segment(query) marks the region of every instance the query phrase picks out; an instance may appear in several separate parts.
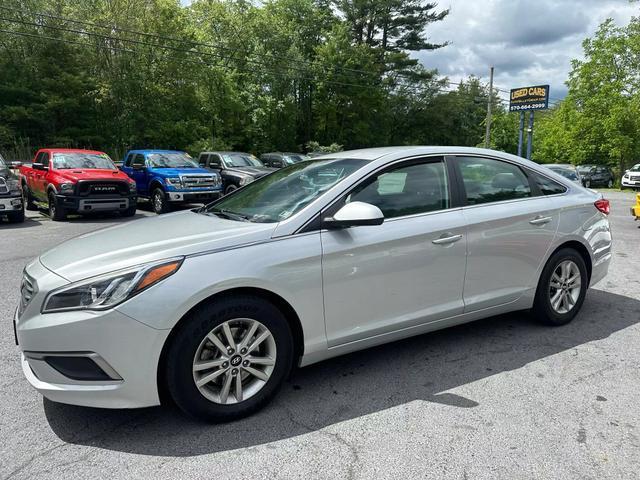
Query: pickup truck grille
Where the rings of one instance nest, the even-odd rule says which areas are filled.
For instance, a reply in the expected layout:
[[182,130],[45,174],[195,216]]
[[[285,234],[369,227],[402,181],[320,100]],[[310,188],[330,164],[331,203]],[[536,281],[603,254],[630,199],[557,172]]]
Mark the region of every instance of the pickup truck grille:
[[181,177],[183,184],[185,188],[214,188],[220,186],[220,181],[218,176],[214,175],[208,175],[204,174],[202,175],[182,175]]
[[19,308],[19,314],[21,315],[37,291],[37,285],[34,279],[24,272],[22,280],[20,290],[21,296]]
[[79,190],[78,192],[80,196],[97,195],[127,195],[129,191],[129,188],[127,183],[119,181],[80,181],[78,186]]
[[0,178],[0,194],[5,194],[9,192],[9,189],[4,178]]

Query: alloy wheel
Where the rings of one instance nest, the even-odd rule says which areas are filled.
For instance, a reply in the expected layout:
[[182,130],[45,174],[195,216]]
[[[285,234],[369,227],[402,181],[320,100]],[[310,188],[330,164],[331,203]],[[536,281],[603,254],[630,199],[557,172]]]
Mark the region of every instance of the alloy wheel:
[[551,277],[549,285],[549,296],[552,309],[559,314],[565,314],[571,311],[576,304],[579,298],[581,290],[581,276],[579,268],[577,264],[571,260],[564,260],[555,268]]
[[245,318],[238,318],[223,322],[206,335],[198,347],[194,357],[192,371],[195,384],[202,395],[209,400],[218,404],[236,404],[248,399],[260,391],[267,383],[273,372],[276,361],[276,344],[273,336],[269,329],[256,320]]
[[153,198],[153,203],[155,212],[158,213],[162,212],[163,208],[163,201],[162,194],[158,191],[156,191]]

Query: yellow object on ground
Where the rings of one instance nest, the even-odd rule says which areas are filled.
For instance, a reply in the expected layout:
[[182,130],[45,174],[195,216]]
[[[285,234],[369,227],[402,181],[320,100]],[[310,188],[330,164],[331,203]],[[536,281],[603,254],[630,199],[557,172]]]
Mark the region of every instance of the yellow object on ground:
[[632,207],[631,208],[631,214],[635,217],[635,221],[640,219],[640,193],[636,193],[636,204]]

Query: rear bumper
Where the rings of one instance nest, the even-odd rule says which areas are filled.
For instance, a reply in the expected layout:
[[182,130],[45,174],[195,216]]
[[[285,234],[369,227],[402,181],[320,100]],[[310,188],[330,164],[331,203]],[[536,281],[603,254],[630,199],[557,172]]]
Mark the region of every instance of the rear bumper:
[[99,211],[121,211],[125,210],[131,206],[137,204],[137,195],[123,196],[78,196],[56,195],[57,207],[66,211],[81,213],[87,213]]

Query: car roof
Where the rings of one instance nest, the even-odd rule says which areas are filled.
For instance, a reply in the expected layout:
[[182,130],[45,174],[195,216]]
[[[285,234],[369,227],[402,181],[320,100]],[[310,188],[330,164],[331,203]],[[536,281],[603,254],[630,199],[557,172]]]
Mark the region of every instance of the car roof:
[[459,155],[463,154],[476,155],[497,155],[504,156],[524,162],[530,162],[523,158],[500,151],[488,149],[472,147],[448,146],[390,146],[388,147],[380,147],[352,150],[326,154],[314,158],[314,160],[337,158],[355,158],[365,160],[375,160],[384,156],[401,154],[409,156],[414,155],[429,155],[433,154],[450,155]]
[[100,154],[98,155],[104,154],[104,152],[95,150],[83,149],[61,148],[44,148],[39,151],[46,151],[52,153],[79,153]]
[[199,153],[201,154],[199,155],[206,154],[235,154],[252,155],[252,154],[248,152],[236,151],[204,151]]
[[154,149],[137,149],[135,150],[129,150],[128,153],[138,153],[142,154],[161,153],[186,153],[186,152],[178,150],[174,150]]

